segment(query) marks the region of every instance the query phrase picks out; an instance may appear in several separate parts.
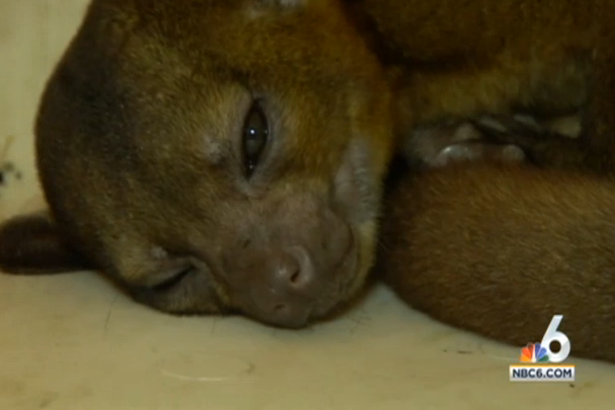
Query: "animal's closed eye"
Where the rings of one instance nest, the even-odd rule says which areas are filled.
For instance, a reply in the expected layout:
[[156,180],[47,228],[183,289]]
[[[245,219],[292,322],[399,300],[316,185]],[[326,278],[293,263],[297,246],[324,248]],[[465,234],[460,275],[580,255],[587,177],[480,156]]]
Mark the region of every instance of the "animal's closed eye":
[[194,266],[190,265],[183,269],[178,271],[167,278],[161,282],[153,286],[152,289],[158,292],[165,292],[171,290],[181,283],[182,280],[186,278],[189,274],[193,273],[195,270]]
[[243,159],[246,175],[249,179],[255,171],[262,154],[269,140],[269,127],[266,115],[258,102],[254,102],[246,117],[243,129],[242,147],[243,153]]

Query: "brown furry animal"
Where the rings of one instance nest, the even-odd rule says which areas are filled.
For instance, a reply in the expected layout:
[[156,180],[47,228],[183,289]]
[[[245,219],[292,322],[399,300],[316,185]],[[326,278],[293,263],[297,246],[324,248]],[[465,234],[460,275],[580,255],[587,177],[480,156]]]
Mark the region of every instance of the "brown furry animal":
[[336,311],[362,289],[373,259],[382,183],[392,149],[390,94],[383,69],[338,2],[323,0],[93,0],[80,29],[45,88],[36,125],[37,164],[52,217],[30,216],[9,221],[0,232],[0,266],[11,272],[45,272],[66,269],[94,268],[114,279],[137,300],[170,313],[241,313],[276,326],[297,327]]
[[378,269],[396,292],[412,306],[443,322],[521,347],[530,342],[539,342],[554,315],[564,315],[560,330],[570,338],[572,355],[615,362],[615,251],[615,183],[611,180],[555,170],[543,170],[524,165],[473,164],[453,165],[436,170],[403,177],[387,199]]
[[[613,91],[612,41],[613,2],[480,0],[465,7],[452,0],[425,2],[394,0],[175,0],[94,0],[79,31],[50,80],[42,100],[36,128],[38,167],[52,217],[32,216],[9,221],[0,232],[0,266],[11,271],[42,271],[87,267],[102,270],[142,302],[165,311],[180,313],[243,313],[269,324],[297,327],[335,311],[360,291],[373,260],[383,178],[395,147],[431,167],[464,156],[470,159],[492,156],[517,161],[526,156],[543,165],[577,166],[609,173],[611,162],[610,113]],[[471,122],[488,131],[487,115],[500,124],[525,112],[538,117],[584,117],[582,137],[541,139],[498,134],[495,142],[521,145],[525,152],[503,145],[474,144],[454,130],[440,139],[443,125]]]

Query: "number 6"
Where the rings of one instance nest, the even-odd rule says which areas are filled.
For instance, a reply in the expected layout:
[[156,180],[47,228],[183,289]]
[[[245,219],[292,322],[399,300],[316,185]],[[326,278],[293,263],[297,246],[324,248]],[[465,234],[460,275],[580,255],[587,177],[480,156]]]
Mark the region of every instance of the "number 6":
[[[549,361],[553,363],[559,363],[564,361],[569,356],[571,349],[571,344],[567,336],[563,333],[557,330],[560,324],[563,319],[563,315],[554,315],[546,331],[541,342],[541,346],[547,350],[549,357]],[[550,348],[551,343],[556,341],[560,343],[561,348],[558,353],[553,353]]]

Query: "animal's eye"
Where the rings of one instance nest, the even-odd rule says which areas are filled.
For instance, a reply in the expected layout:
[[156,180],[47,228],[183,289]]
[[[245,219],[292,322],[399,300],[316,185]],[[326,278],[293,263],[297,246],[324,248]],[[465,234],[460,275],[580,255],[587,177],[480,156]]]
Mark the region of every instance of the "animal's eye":
[[265,148],[268,141],[269,132],[267,119],[260,105],[256,102],[252,106],[245,120],[243,132],[243,160],[247,177],[251,176],[257,167],[260,157]]
[[192,266],[190,266],[180,271],[179,271],[172,276],[157,284],[152,287],[153,290],[161,292],[169,291],[175,287],[185,278],[196,269]]

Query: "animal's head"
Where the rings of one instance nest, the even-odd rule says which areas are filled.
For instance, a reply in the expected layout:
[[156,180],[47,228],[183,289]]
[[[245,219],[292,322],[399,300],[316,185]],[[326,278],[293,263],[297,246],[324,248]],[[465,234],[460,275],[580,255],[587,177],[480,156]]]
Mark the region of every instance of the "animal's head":
[[43,97],[36,128],[39,173],[55,223],[35,216],[12,220],[2,229],[0,259],[9,272],[31,267],[48,269],[70,267],[73,250],[117,281],[139,301],[168,312],[185,313],[242,312],[258,320],[276,325],[294,327],[330,313],[359,291],[372,264],[383,175],[389,162],[391,143],[388,88],[380,67],[337,3],[327,0],[103,0],[93,2],[77,35],[51,79]]

